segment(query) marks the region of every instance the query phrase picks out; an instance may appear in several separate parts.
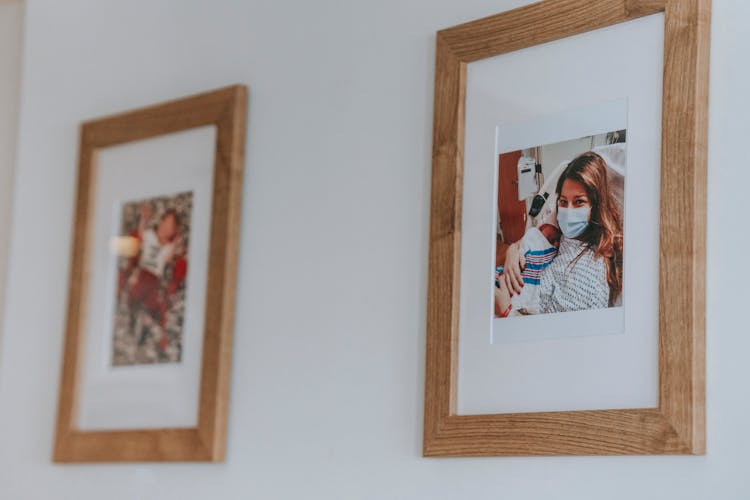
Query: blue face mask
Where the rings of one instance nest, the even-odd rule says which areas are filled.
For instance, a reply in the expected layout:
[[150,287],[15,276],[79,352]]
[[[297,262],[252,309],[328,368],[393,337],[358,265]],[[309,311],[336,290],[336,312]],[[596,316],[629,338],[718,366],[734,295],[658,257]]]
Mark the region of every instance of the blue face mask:
[[557,219],[560,229],[565,237],[570,238],[576,238],[584,232],[589,225],[590,207],[572,208],[566,208],[558,207],[557,214]]

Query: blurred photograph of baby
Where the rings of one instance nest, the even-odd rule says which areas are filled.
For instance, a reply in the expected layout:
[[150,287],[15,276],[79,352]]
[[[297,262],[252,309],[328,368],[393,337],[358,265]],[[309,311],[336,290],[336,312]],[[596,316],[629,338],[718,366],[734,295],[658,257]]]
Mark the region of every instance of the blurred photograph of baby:
[[180,362],[182,355],[182,334],[188,261],[188,243],[192,205],[192,193],[181,193],[175,195],[130,202],[123,204],[121,231],[114,246],[118,261],[118,274],[114,323],[112,362],[113,366]]

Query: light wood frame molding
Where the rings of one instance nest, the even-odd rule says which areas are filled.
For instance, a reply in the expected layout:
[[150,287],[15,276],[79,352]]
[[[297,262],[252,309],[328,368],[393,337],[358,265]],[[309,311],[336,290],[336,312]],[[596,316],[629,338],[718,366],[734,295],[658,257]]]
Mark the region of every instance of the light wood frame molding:
[[[81,126],[77,194],[66,329],[53,460],[58,462],[169,461],[223,461],[226,441],[238,248],[248,91],[242,84],[87,122]],[[85,309],[87,303],[93,199],[96,183],[96,153],[100,149],[208,125],[216,126],[216,144],[213,171],[213,189],[207,282],[202,359],[197,427],[137,430],[81,431],[75,427],[79,377],[82,364]]]
[[[425,456],[577,455],[634,454],[705,454],[705,260],[707,129],[710,14],[710,0],[547,0],[437,32],[434,117],[423,452]],[[661,12],[664,13],[664,62],[662,108],[661,199],[659,299],[659,400],[657,408],[474,415],[456,415],[462,194],[466,77],[468,63]]]

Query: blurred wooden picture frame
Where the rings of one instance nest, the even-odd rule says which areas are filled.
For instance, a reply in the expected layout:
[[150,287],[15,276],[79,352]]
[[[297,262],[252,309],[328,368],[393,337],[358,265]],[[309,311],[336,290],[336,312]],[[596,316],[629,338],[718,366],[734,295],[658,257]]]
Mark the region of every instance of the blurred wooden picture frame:
[[[244,85],[236,85],[83,123],[81,129],[68,308],[59,397],[54,456],[54,462],[165,461],[223,461],[226,440],[237,263],[248,91]],[[122,413],[148,411],[148,401],[138,405],[138,387],[158,385],[186,370],[189,356],[194,361],[187,380],[191,382],[195,405],[183,419],[193,425],[136,425],[132,428],[113,426],[98,417],[88,417],[93,425],[81,425],[84,399],[98,406],[95,412],[109,413],[110,422],[116,422]],[[163,138],[189,145],[194,131],[201,132],[203,148],[200,180],[195,183],[195,192],[186,192],[180,161],[164,167],[170,171],[164,175],[136,160],[130,165],[111,167],[101,162],[131,147],[155,148]],[[114,394],[112,401],[130,398],[135,402],[110,410],[86,393],[84,381],[91,366],[102,372],[102,380],[119,379],[107,387],[124,387],[122,380],[133,380],[135,396]],[[118,313],[136,306],[130,331],[118,333]],[[148,224],[156,226],[152,231],[154,260],[144,264],[148,248],[142,228]],[[170,195],[140,187],[151,182],[151,178],[175,184],[165,189]],[[105,236],[114,242],[107,255],[107,240],[100,238],[99,220],[116,222],[105,228]],[[180,336],[187,327],[197,333],[188,345]],[[112,194],[102,205],[100,192],[105,181]],[[132,200],[117,192],[132,183]],[[95,308],[111,311],[100,323]],[[124,172],[125,183],[104,170]],[[102,292],[97,286],[98,273],[106,286]],[[91,336],[105,339],[90,348]],[[195,230],[203,233],[189,232],[191,211]],[[148,304],[162,310],[150,316]],[[177,266],[174,252],[184,254]],[[149,289],[144,277],[150,277],[153,286]],[[129,344],[117,335],[134,338]],[[100,306],[97,295],[106,296]],[[190,269],[186,271],[189,247]]]

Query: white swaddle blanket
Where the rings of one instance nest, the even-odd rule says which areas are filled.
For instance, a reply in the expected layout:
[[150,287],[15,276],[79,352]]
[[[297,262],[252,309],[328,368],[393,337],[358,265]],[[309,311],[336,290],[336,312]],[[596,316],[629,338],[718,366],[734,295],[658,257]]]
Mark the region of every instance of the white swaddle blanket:
[[537,227],[528,228],[521,241],[520,247],[526,261],[522,275],[524,286],[521,293],[513,295],[511,299],[511,314],[536,314],[540,312],[539,305],[539,288],[542,271],[551,264],[557,253],[556,247],[550,243]]

